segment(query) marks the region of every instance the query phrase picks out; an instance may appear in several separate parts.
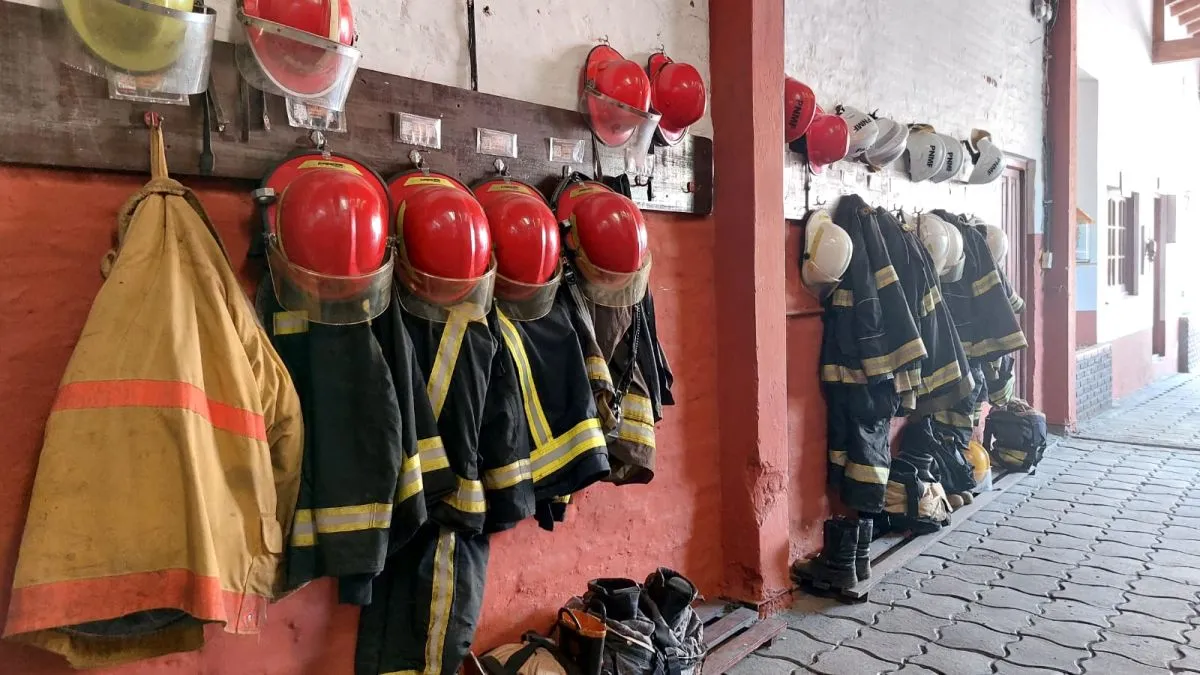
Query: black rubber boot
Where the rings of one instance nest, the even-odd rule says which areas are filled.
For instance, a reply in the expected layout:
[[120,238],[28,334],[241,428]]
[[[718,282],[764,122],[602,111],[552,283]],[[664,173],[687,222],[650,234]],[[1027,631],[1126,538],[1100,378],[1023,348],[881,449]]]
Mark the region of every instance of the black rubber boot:
[[870,546],[873,539],[874,521],[868,518],[863,518],[858,521],[855,567],[857,579],[860,583],[870,578],[871,572]]
[[597,611],[597,605],[604,607],[602,616],[609,620],[622,621],[632,619],[638,616],[638,608],[641,591],[641,586],[632,580],[624,578],[603,578],[593,580],[588,583],[589,592],[587,598],[589,611]]
[[842,590],[855,586],[858,582],[855,563],[858,544],[859,521],[840,518],[825,521],[824,536],[824,547],[821,553],[812,563],[810,569],[814,585],[818,587],[829,587]]

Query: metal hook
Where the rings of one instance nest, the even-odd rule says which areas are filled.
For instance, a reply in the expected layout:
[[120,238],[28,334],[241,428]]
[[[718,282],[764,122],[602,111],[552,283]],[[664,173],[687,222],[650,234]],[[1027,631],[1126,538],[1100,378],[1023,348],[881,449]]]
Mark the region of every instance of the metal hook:
[[315,130],[310,133],[309,137],[315,148],[323,153],[327,153],[327,139],[324,133],[318,130]]
[[502,158],[498,158],[494,161],[493,165],[496,170],[500,176],[505,177],[509,175],[506,164]]
[[424,170],[425,166],[423,158],[421,154],[418,150],[413,149],[409,151],[408,157],[410,161],[416,168]]
[[160,113],[151,111],[147,111],[143,116],[144,123],[148,128],[153,129],[161,128],[162,121],[162,117]]

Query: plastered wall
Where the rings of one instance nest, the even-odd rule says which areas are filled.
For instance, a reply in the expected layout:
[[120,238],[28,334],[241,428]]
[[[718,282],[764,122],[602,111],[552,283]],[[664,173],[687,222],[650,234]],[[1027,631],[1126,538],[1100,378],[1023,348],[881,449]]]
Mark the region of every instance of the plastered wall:
[[[1029,15],[1027,0],[962,1],[956,0],[786,0],[786,67],[789,74],[811,85],[826,111],[840,103],[879,113],[905,123],[925,122],[960,139],[968,137],[973,128],[986,128],[1006,151],[1042,162],[1043,28]],[[824,489],[826,447],[824,403],[816,380],[821,330],[819,309],[800,284],[798,271],[802,228],[791,225],[786,250],[788,275],[788,398],[789,404],[791,557],[809,556],[820,550],[821,523],[836,503]],[[812,204],[824,201],[831,208],[840,194],[856,192],[875,205],[909,210],[939,208],[972,213],[997,222],[1002,208],[998,182],[990,186],[914,184],[907,180],[903,158],[892,170],[870,176],[858,165],[842,162],[813,182]],[[801,172],[786,175],[786,194],[802,194]],[[1041,231],[1041,212],[1034,213],[1033,231]],[[1038,248],[1031,241],[1027,248],[1033,256]],[[1040,201],[1041,173],[1035,179]]]
[[[644,64],[651,53],[660,49],[676,60],[692,63],[708,79],[708,0],[476,0],[475,7],[480,91],[561,108],[577,109],[579,71],[590,47],[604,39],[628,58]],[[466,0],[353,0],[364,68],[464,88],[470,87]],[[235,16],[236,0],[208,0],[207,5],[218,11],[218,40],[233,41],[239,29]],[[692,129],[698,135],[711,136],[711,124],[707,117]],[[51,7],[57,0],[7,0]]]

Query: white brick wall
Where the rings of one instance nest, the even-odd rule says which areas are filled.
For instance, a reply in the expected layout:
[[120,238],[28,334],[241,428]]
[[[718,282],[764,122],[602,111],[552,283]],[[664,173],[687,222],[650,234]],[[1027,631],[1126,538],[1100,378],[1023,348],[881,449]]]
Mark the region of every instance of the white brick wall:
[[[577,109],[579,73],[589,48],[605,37],[626,56],[641,63],[660,47],[677,60],[691,62],[708,79],[708,0],[475,0],[480,91],[567,109]],[[365,68],[463,88],[470,87],[465,0],[353,0]],[[207,0],[218,13],[218,40],[230,41],[233,34],[235,0]],[[694,134],[711,136],[711,123],[707,118],[693,128]],[[25,4],[53,6],[58,0],[8,0]]]
[[[811,85],[827,111],[840,102],[908,122],[925,122],[960,139],[968,137],[972,127],[989,129],[1003,149],[1042,162],[1042,27],[1030,16],[1028,0],[786,0],[787,72]],[[837,171],[821,181],[815,194],[830,200],[845,191],[866,192],[877,205],[911,208],[945,208],[976,213],[985,218],[998,219],[1000,210],[999,182],[989,186],[911,184],[900,170],[866,185],[863,171],[843,185]],[[1035,208],[1035,221],[1040,231],[1041,210]],[[903,170],[903,158],[895,166]]]

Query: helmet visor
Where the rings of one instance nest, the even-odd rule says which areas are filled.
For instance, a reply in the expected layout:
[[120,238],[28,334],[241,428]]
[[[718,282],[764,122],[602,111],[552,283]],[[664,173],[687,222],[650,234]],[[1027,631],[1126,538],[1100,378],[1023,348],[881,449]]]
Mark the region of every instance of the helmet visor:
[[581,108],[587,117],[590,126],[597,139],[607,147],[624,147],[644,153],[648,152],[661,117],[659,114],[640,110],[602,93],[589,82],[583,88],[581,95]]
[[239,10],[238,17],[243,25],[243,41],[236,45],[235,58],[240,72],[251,86],[267,93],[300,99],[315,105],[338,111],[343,109],[361,58],[361,52],[355,48],[280,24],[249,16]]
[[201,12],[190,11],[193,3],[174,0],[164,3],[153,3],[142,0],[62,0],[58,13],[64,28],[60,41],[62,62],[71,67],[108,79],[123,89],[178,95],[201,93],[207,89],[217,14],[210,7]]
[[603,269],[591,263],[580,250],[575,261],[579,271],[579,285],[584,295],[590,300],[598,305],[609,307],[629,307],[641,302],[646,293],[652,261],[652,257],[648,252],[645,261],[640,269],[631,273],[619,273]]
[[840,278],[831,275],[823,271],[812,261],[808,260],[801,266],[801,279],[803,284],[814,297],[823,302],[836,290],[840,282]]
[[268,259],[273,287],[280,305],[289,311],[304,311],[311,322],[332,325],[346,325],[367,322],[379,316],[390,304],[393,269],[393,260],[390,254],[379,269],[367,275],[347,277],[321,274],[291,263],[275,240],[268,243]]
[[436,322],[445,323],[453,316],[459,316],[469,321],[483,319],[491,310],[496,277],[494,259],[483,276],[470,279],[451,279],[424,273],[412,267],[402,258],[396,270],[398,285],[398,297],[403,308],[411,314]]
[[496,304],[506,317],[518,321],[533,321],[546,316],[552,308],[562,278],[561,265],[555,276],[544,284],[528,284],[509,279],[497,273],[494,292]]

